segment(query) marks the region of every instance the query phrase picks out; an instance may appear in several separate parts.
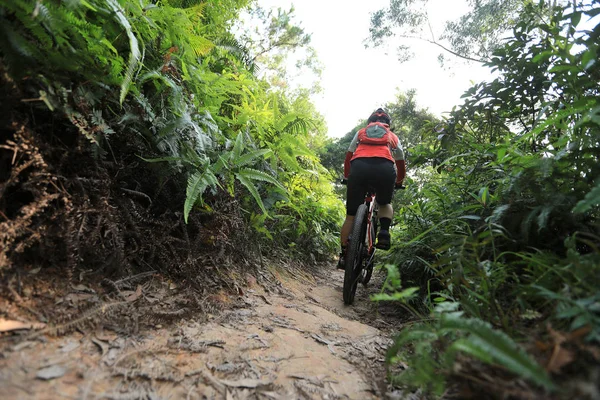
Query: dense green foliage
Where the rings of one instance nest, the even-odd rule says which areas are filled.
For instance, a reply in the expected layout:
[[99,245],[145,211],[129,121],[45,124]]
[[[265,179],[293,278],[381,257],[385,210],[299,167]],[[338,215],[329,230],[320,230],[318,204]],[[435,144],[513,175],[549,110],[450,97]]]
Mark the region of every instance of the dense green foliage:
[[[464,96],[464,103],[453,111],[448,119],[429,132],[430,138],[410,147],[408,190],[397,196],[394,247],[386,261],[399,269],[400,274],[395,280],[395,288],[418,287],[422,290],[409,301],[405,295],[398,296],[417,317],[432,321],[418,324],[402,332],[389,356],[390,361],[407,358],[412,368],[400,376],[401,380],[442,393],[444,386],[439,374],[451,375],[458,351],[488,363],[499,364],[546,389],[557,390],[544,370],[513,344],[532,332],[543,341],[549,325],[557,330],[582,334],[587,342],[600,342],[600,227],[598,222],[600,173],[600,76],[599,51],[600,25],[592,25],[587,21],[600,14],[600,9],[590,4],[553,8],[551,19],[541,23],[538,17],[546,5],[541,2],[524,7],[513,30],[513,37],[495,51],[487,66],[498,72],[498,79],[474,85]],[[415,353],[404,353],[400,344],[415,343]]]
[[[513,18],[513,35],[500,46],[496,39],[487,66],[498,73],[498,79],[473,86],[464,96],[464,102],[443,121],[416,106],[413,92],[400,93],[387,106],[408,155],[407,190],[395,196],[394,247],[386,259],[388,278],[377,301],[399,300],[418,320],[399,335],[387,358],[390,364],[406,359],[411,368],[393,379],[441,393],[460,355],[503,367],[545,390],[558,390],[554,377],[541,367],[528,347],[519,345],[531,332],[544,340],[549,327],[562,332],[576,332],[588,342],[600,342],[600,228],[598,221],[600,198],[600,52],[600,26],[590,26],[589,19],[600,15],[597,4],[572,2],[568,6],[551,8],[543,2],[507,2],[506,14]],[[325,146],[324,121],[310,101],[310,89],[291,90],[286,85],[281,53],[269,58],[268,51],[289,42],[295,48],[310,43],[303,30],[291,24],[288,13],[263,14],[272,35],[259,42],[242,34],[243,44],[230,33],[239,14],[250,2],[245,0],[168,1],[92,0],[55,1],[13,0],[0,5],[0,63],[34,110],[52,111],[58,122],[84,134],[99,160],[109,160],[125,146],[159,179],[183,181],[187,196],[177,206],[186,222],[193,213],[212,213],[222,202],[234,202],[261,239],[276,248],[296,248],[306,256],[326,258],[338,245],[338,226],[343,217],[342,203],[332,188],[330,169],[339,178],[345,150],[357,127],[340,140]],[[472,31],[483,25],[495,32],[498,21],[484,18],[489,10],[481,8],[461,46],[473,45]],[[260,75],[259,61],[273,73]],[[405,344],[413,344],[413,353],[404,352]],[[476,4],[493,5],[503,2],[489,1]]]
[[[257,78],[252,48],[240,46],[230,32],[237,15],[249,4],[248,0],[164,1],[155,4],[149,1],[86,0],[65,2],[16,0],[0,5],[0,47],[2,61],[15,81],[30,95],[33,106],[49,109],[65,117],[89,139],[101,158],[111,157],[113,143],[123,143],[134,148],[142,159],[164,165],[160,173],[163,178],[187,180],[187,201],[180,205],[186,219],[197,207],[206,210],[229,197],[238,199],[250,225],[281,247],[301,245],[305,255],[326,256],[337,244],[336,236],[341,215],[341,201],[333,195],[327,172],[320,164],[313,147],[324,138],[322,117],[315,110],[306,91],[274,87],[266,80]],[[280,19],[287,21],[284,29],[299,34],[280,11]],[[310,38],[305,35],[299,45],[307,44]]]

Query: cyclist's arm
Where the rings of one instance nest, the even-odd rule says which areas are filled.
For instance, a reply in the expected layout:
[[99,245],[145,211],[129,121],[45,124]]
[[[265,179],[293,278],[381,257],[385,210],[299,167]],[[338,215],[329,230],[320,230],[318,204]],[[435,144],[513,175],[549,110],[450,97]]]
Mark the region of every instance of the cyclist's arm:
[[406,170],[405,155],[400,143],[399,142],[396,148],[392,150],[392,154],[395,160],[397,171],[396,185],[401,186],[406,175]]
[[406,169],[405,160],[404,159],[395,161],[397,170],[396,186],[402,186],[406,173]]
[[357,132],[351,142],[348,149],[345,157],[344,166],[344,178],[347,179],[349,175],[350,171],[350,162],[354,152],[356,151],[358,144],[358,132]]

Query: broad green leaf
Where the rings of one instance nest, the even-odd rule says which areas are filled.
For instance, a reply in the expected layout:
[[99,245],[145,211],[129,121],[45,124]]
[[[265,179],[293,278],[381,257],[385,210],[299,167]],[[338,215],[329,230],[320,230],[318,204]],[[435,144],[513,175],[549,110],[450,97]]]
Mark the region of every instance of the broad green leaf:
[[478,346],[476,341],[472,339],[462,338],[456,341],[449,347],[449,351],[459,351],[464,352],[486,363],[491,364],[493,363],[494,359],[484,346]]
[[419,287],[412,287],[403,290],[399,292],[395,292],[391,294],[383,293],[375,294],[371,296],[371,301],[400,301],[404,302],[412,298],[415,292],[419,291]]
[[558,72],[571,71],[578,71],[578,67],[573,65],[557,65],[550,69],[549,72],[554,72],[554,73]]
[[232,163],[235,163],[235,160],[239,158],[243,149],[244,139],[244,133],[240,131],[237,136],[235,142],[234,147],[231,152],[230,154],[230,158],[229,158]]
[[244,185],[253,197],[265,215],[267,216],[269,215],[264,205],[257,188],[251,180],[251,179],[244,175],[240,173],[236,173],[235,175],[238,180]]
[[482,218],[481,216],[473,215],[462,215],[464,216],[460,216],[457,218],[462,219],[477,220],[481,220]]
[[478,197],[482,204],[485,206],[487,205],[489,198],[489,188],[487,187],[482,187],[479,192]]
[[504,159],[504,155],[505,156],[507,152],[507,148],[505,147],[500,147],[497,152],[497,161],[500,162]]
[[537,384],[548,389],[554,389],[555,386],[547,375],[546,371],[508,336],[503,332],[493,329],[490,324],[479,319],[473,318],[470,319],[458,318],[450,316],[442,316],[441,321],[441,325],[442,329],[458,330],[466,332],[470,334],[459,346],[466,347],[465,343],[470,343],[467,347],[470,351],[471,355],[483,354],[490,355],[481,361],[486,361],[492,359],[518,375],[531,380]]

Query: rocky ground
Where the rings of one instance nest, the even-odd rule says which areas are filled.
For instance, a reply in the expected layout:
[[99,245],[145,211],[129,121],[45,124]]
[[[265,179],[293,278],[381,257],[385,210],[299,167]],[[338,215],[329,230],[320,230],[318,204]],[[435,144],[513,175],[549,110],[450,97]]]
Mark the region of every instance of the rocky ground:
[[[384,353],[390,342],[390,318],[397,326],[398,312],[369,302],[367,296],[381,288],[382,272],[374,276],[374,283],[368,290],[359,285],[355,306],[344,306],[342,299],[343,272],[328,268],[313,274],[296,269],[272,268],[258,280],[249,273],[235,295],[224,292],[210,296],[210,307],[206,306],[202,312],[182,318],[156,319],[156,308],[178,301],[177,285],[156,276],[147,276],[120,292],[120,301],[101,302],[95,324],[69,322],[59,326],[44,323],[44,311],[27,304],[29,298],[42,297],[46,307],[59,307],[99,296],[101,289],[71,284],[61,292],[40,278],[37,285],[28,286],[17,299],[3,299],[0,323],[0,385],[5,399],[311,399],[376,399],[390,396],[384,380]],[[154,322],[141,323],[123,318],[137,302],[155,307]],[[112,308],[117,308],[125,305],[118,317],[100,318]]]

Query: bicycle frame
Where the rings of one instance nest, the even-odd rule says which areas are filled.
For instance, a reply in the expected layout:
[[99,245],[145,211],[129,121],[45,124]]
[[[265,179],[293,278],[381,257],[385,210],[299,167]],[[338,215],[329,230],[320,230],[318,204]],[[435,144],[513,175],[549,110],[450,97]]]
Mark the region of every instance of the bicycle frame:
[[367,205],[368,212],[367,213],[367,232],[366,243],[367,245],[369,258],[366,264],[367,265],[370,263],[374,255],[376,249],[374,245],[375,243],[375,237],[373,237],[375,233],[373,226],[373,217],[377,218],[377,214],[378,208],[375,199],[375,193],[369,190],[365,197],[364,204]]

